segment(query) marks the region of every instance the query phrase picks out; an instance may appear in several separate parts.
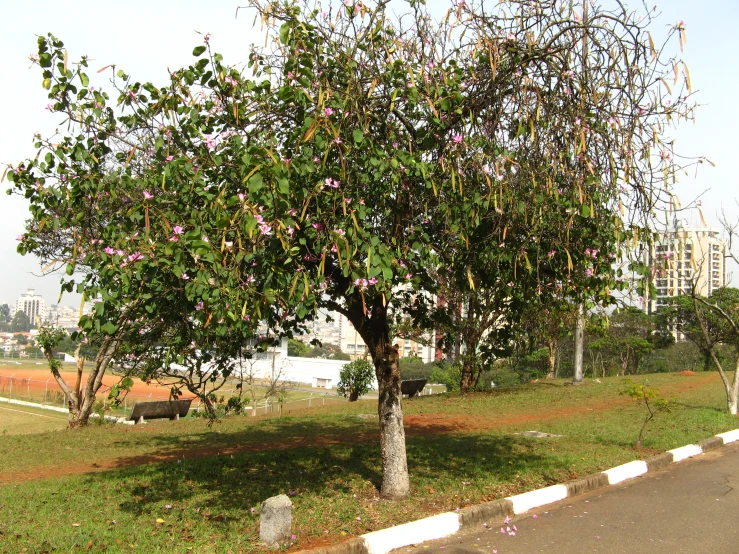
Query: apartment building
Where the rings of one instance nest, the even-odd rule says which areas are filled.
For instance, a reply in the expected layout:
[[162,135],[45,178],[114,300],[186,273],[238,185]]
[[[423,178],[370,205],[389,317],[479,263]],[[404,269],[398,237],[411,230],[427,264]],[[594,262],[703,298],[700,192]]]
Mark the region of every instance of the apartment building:
[[676,222],[672,229],[660,234],[645,256],[648,265],[653,268],[653,280],[656,290],[656,296],[645,299],[644,308],[647,313],[653,313],[666,303],[668,298],[690,293],[694,285],[699,295],[709,296],[717,289],[727,284],[726,259],[726,243],[722,239],[718,230],[705,227],[693,229],[682,222]]

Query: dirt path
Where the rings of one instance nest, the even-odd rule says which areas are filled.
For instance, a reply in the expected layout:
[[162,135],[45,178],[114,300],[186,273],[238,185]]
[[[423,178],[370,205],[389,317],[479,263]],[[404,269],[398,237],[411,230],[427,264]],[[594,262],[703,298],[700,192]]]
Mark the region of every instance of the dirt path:
[[[133,467],[146,464],[205,457],[259,451],[334,445],[350,442],[345,435],[327,435],[318,437],[289,437],[286,441],[256,444],[252,443],[230,447],[193,449],[184,449],[99,461],[95,463],[85,462],[69,463],[59,467],[34,469],[11,473],[0,473],[0,485],[45,478],[88,473],[120,468]],[[528,422],[539,422],[581,414],[606,411],[619,406],[629,405],[631,401],[623,396],[609,401],[586,404],[506,417],[459,417],[439,415],[409,415],[404,418],[404,424],[407,436],[414,436],[445,433],[480,431],[506,427]],[[717,382],[719,378],[717,373],[686,378],[684,383],[661,387],[663,395],[676,394]],[[372,432],[353,434],[349,440],[353,443],[379,440],[379,432]]]

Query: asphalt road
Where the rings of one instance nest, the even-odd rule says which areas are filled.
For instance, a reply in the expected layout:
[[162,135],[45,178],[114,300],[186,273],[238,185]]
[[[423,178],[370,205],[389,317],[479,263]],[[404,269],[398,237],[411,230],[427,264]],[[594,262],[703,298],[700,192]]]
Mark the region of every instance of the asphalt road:
[[479,532],[469,532],[407,548],[398,549],[397,553],[410,552],[417,554],[443,550],[444,554],[456,554],[575,553],[686,553],[739,554],[739,443],[734,443],[633,480],[587,493],[515,517],[501,530],[501,523],[486,529],[481,524]]

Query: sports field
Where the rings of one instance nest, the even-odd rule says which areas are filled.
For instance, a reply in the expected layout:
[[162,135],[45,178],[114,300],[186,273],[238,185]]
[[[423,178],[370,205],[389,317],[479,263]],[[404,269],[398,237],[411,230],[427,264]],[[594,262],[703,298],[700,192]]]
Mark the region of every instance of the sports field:
[[0,403],[0,434],[5,435],[12,435],[31,434],[54,430],[58,430],[65,429],[67,425],[67,417],[65,414],[47,410],[38,409],[6,403]]

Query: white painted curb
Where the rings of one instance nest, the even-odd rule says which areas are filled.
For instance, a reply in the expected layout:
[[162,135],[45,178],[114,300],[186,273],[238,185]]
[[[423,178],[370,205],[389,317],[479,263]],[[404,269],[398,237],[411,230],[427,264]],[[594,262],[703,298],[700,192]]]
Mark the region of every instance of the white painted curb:
[[648,472],[648,467],[646,461],[636,460],[610,469],[602,472],[607,476],[610,485],[616,484],[629,479],[640,476]]
[[563,485],[554,485],[548,487],[509,497],[505,500],[510,500],[513,504],[513,510],[516,515],[520,514],[537,507],[565,499],[568,495],[567,487]]
[[456,513],[448,512],[427,518],[362,535],[369,554],[386,554],[394,549],[435,539],[442,538],[455,533],[460,529],[459,517]]
[[739,429],[734,430],[723,433],[718,434],[715,436],[721,437],[726,445],[727,444],[739,440]]
[[[361,536],[367,554],[386,554],[395,549],[449,536],[459,531],[461,526],[459,513],[448,512],[402,525],[369,533]],[[567,485],[560,484],[504,498],[512,503],[512,510],[515,515],[522,514],[532,509],[569,498]],[[648,473],[648,465],[646,461],[636,460],[601,472],[607,477],[610,486]],[[678,462],[702,454],[703,450],[700,445],[690,444],[668,451],[672,456],[672,463]],[[715,435],[722,439],[724,444],[739,441],[739,429]],[[346,551],[339,544],[336,552],[341,554]]]
[[673,455],[673,463],[678,462],[701,454],[704,452],[700,446],[693,444],[691,444],[671,450],[667,451]]

